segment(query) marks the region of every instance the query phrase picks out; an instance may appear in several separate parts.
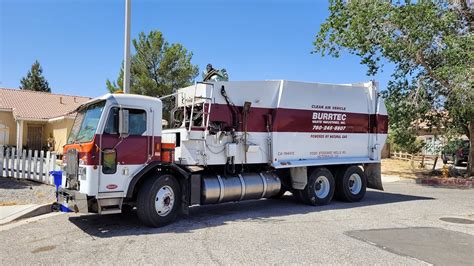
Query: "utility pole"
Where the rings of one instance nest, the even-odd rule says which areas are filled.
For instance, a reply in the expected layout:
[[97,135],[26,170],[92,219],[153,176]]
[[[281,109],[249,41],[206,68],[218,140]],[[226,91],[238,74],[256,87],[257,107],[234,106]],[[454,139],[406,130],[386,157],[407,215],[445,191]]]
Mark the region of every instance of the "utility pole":
[[124,48],[124,68],[123,89],[123,93],[126,94],[130,93],[130,40],[131,8],[131,0],[125,0],[125,38],[124,43],[125,41]]

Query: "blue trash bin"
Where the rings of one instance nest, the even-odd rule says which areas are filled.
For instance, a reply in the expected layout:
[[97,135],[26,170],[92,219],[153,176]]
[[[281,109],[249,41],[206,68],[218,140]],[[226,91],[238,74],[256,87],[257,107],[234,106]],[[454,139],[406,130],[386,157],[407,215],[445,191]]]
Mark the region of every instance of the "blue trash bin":
[[[59,200],[58,196],[60,195],[58,193],[59,187],[62,183],[62,171],[50,171],[50,175],[52,175],[54,179],[54,184],[56,188],[56,198],[57,202]],[[63,212],[70,212],[71,210],[64,206],[62,204],[58,202],[60,206],[60,211]]]
[[56,189],[57,191],[59,187],[62,183],[62,171],[50,171],[50,173],[53,177],[54,179],[54,183],[56,187]]

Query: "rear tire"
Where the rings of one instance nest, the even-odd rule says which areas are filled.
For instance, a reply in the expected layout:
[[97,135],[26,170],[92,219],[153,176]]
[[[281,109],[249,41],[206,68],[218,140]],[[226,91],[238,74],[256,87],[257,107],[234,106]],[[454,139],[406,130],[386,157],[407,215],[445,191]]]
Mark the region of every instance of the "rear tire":
[[165,174],[160,176],[146,180],[140,188],[137,201],[137,214],[140,221],[146,225],[152,227],[158,227],[166,225],[174,221],[178,215],[181,205],[181,191],[179,183],[173,175]]
[[334,194],[335,186],[335,182],[334,178],[332,174],[328,169],[324,168],[315,168],[308,177],[308,182],[304,190],[298,191],[299,195],[304,203],[306,204],[315,206],[320,205],[325,205],[329,203],[332,199]]
[[361,200],[365,196],[367,183],[367,178],[365,173],[360,167],[356,166],[350,166],[344,170],[338,171],[336,178],[336,197],[340,200],[351,202],[356,202]]

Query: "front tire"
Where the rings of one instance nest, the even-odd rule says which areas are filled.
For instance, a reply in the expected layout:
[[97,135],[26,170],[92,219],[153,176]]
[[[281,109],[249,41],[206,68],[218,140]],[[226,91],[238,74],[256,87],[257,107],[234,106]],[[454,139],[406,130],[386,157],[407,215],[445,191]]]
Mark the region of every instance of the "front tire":
[[324,168],[315,168],[308,177],[308,182],[304,190],[297,191],[299,194],[299,196],[305,204],[316,206],[319,205],[324,205],[328,204],[332,200],[334,193],[335,187],[335,183],[334,178],[332,174],[328,169]]
[[152,227],[160,227],[168,224],[174,221],[178,215],[181,203],[181,190],[178,182],[174,176],[167,174],[166,174],[149,179],[144,182],[139,191],[137,202],[137,214],[140,221],[146,225]]
[[367,178],[365,173],[360,167],[356,166],[351,166],[343,170],[338,172],[336,179],[336,197],[341,200],[349,202],[356,202],[361,200],[365,196],[367,183]]

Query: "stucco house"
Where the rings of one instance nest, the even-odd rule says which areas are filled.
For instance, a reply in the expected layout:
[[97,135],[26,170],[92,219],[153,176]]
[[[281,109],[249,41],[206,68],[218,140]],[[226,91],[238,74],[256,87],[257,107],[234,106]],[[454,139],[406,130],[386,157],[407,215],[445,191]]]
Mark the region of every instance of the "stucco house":
[[35,150],[50,150],[58,153],[62,153],[62,146],[66,143],[68,135],[72,127],[75,116],[72,112],[80,105],[91,98],[86,97],[58,94],[15,89],[0,88],[0,146],[8,146],[25,148]]
[[[434,125],[430,125],[427,121],[418,121],[415,125],[417,132],[417,140],[423,141],[425,144],[422,151],[423,154],[432,155],[439,155],[446,144],[447,144],[448,140],[447,136],[445,135],[446,129],[444,126],[438,127]],[[445,122],[449,121],[449,113],[446,111],[431,111],[429,114],[438,116],[441,120]],[[463,139],[468,137],[464,135],[458,135],[457,138]]]

